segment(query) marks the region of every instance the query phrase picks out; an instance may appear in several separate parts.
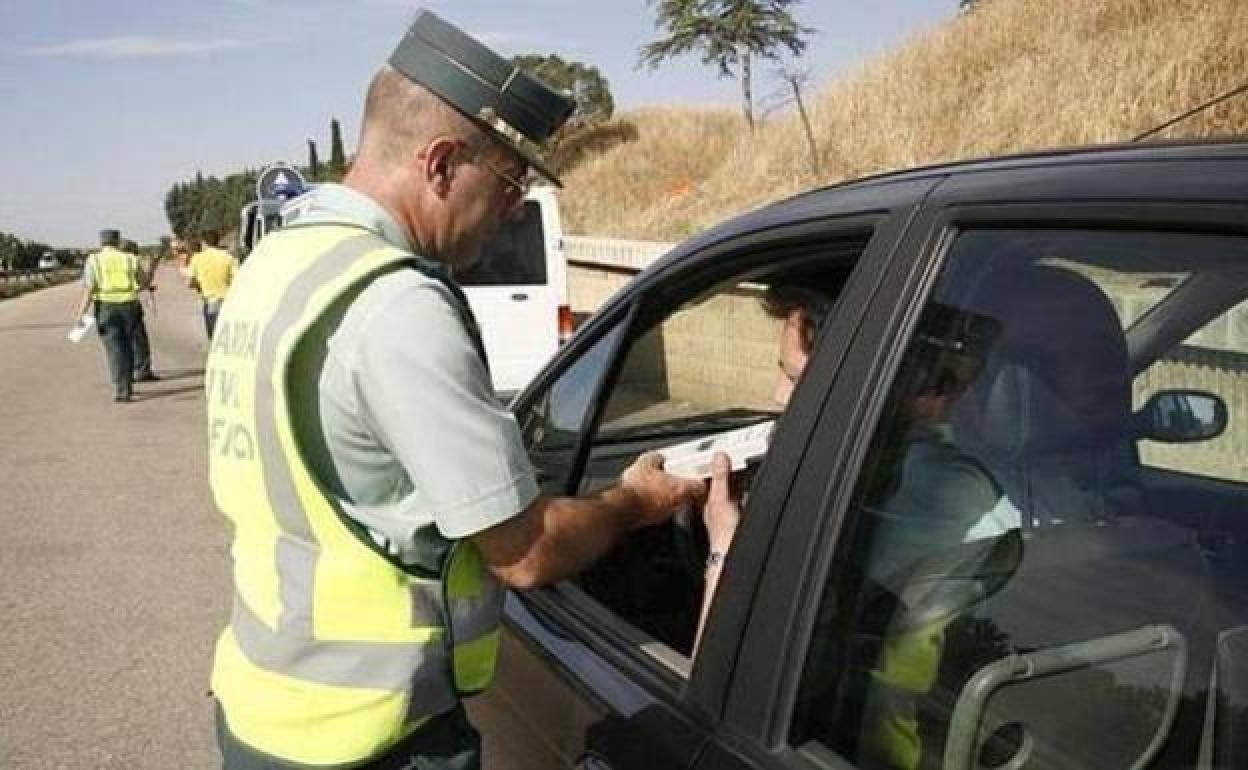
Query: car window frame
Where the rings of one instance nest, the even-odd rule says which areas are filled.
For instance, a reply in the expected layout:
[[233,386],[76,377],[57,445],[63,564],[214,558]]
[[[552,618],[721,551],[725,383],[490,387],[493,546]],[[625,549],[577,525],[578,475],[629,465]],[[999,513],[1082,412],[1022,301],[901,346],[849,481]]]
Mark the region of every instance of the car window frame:
[[[953,178],[929,197],[903,240],[862,325],[869,330],[850,351],[815,422],[813,437],[828,434],[830,427],[847,437],[845,446],[827,454],[834,465],[817,468],[809,461],[793,480],[796,485],[816,483],[821,493],[803,495],[819,506],[813,529],[800,529],[800,520],[784,515],[772,549],[804,554],[799,559],[769,560],[767,573],[761,576],[758,605],[787,600],[792,606],[787,620],[750,618],[740,654],[750,661],[733,680],[724,719],[740,734],[753,738],[744,744],[767,752],[769,766],[808,769],[811,765],[786,743],[805,657],[819,605],[867,452],[906,348],[893,340],[908,340],[954,240],[963,230],[983,228],[1139,229],[1248,235],[1244,204],[1227,201],[1109,200],[1088,199],[998,202],[963,201]],[[1024,169],[984,172],[1003,188],[1028,170]],[[1069,176],[1095,175],[1095,169],[1085,168],[1070,171]],[[978,178],[972,188],[991,187]]]
[[[614,351],[610,374],[599,383],[591,421],[582,422],[585,443],[604,406],[604,397],[627,356],[628,345],[636,339],[639,316],[665,302],[669,312],[681,304],[670,299],[681,291],[658,292],[656,287],[690,280],[705,287],[741,271],[737,268],[723,268],[722,275],[707,279],[705,269],[708,264],[729,265],[731,256],[749,252],[755,267],[774,261],[776,251],[792,251],[792,245],[815,239],[825,244],[867,235],[864,247],[825,328],[850,328],[843,341],[830,347],[842,347],[857,326],[862,300],[871,293],[858,287],[864,281],[872,284],[878,276],[878,267],[896,245],[901,229],[897,212],[881,206],[833,214],[752,230],[701,248],[697,257],[662,266],[616,297],[574,343],[558,357],[568,363],[553,366],[515,401],[517,408],[524,408],[564,372],[578,351],[585,350],[615,325],[607,320],[627,317],[630,326]],[[630,645],[627,636],[618,631],[629,626],[593,600],[577,601],[578,587],[563,583],[524,594],[520,600],[538,617],[556,624],[558,634],[575,638],[610,665],[626,672],[652,695],[678,706],[708,724],[718,720],[740,632],[727,625],[741,619],[732,607],[717,607],[708,621],[707,635],[687,677],[681,677]],[[798,416],[810,410],[799,406],[805,398],[800,385],[791,405],[793,428],[784,432],[785,457],[804,452],[808,427]],[[773,470],[759,474],[759,480],[783,494],[796,462],[771,463]],[[569,475],[568,485],[579,482],[588,446],[578,446],[577,471]],[[726,569],[725,582],[751,583]],[[904,184],[906,190],[927,190],[929,182]],[[768,540],[770,532],[760,532],[758,536]],[[754,537],[742,534],[741,543]]]

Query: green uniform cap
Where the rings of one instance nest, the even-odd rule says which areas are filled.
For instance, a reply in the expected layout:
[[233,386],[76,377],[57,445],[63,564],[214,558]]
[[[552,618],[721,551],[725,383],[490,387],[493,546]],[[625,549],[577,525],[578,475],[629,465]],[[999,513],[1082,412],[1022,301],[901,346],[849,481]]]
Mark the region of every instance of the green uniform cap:
[[500,142],[516,152],[542,175],[558,185],[559,181],[543,162],[541,146],[567,119],[575,109],[576,102],[520,70],[510,62],[428,10],[421,10],[390,58],[389,65],[409,79],[423,86],[489,131]]

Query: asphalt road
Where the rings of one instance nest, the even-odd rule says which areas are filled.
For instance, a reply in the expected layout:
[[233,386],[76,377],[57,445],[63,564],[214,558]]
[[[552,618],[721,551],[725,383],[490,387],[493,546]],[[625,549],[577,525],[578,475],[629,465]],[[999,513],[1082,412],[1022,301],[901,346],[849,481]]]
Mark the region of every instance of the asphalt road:
[[[229,584],[227,527],[213,507],[207,481],[201,369],[206,349],[196,298],[167,266],[159,277],[155,313],[148,304],[147,320],[160,382],[137,385],[135,403],[113,404],[102,349],[94,333],[75,346],[65,338],[80,288],[74,283],[0,301],[0,610],[0,769],[19,770],[219,768],[213,733],[213,707],[208,688],[212,645],[228,613]],[[487,728],[487,765],[493,770],[516,770],[530,763],[506,750],[513,745],[504,732]],[[488,702],[473,706],[478,719],[488,719]]]
[[147,315],[160,382],[138,386],[136,403],[113,404],[102,349],[93,333],[76,346],[65,338],[79,291],[76,283],[43,290],[0,302],[0,694],[0,767],[14,769],[215,767],[211,701],[207,689],[212,641],[229,607],[226,529],[212,508],[207,486],[201,386],[204,343],[195,297],[166,269]]

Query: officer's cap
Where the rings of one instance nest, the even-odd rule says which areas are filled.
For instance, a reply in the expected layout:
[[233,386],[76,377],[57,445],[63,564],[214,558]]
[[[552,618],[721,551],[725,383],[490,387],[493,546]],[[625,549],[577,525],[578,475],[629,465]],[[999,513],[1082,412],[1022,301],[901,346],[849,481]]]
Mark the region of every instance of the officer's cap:
[[103,229],[99,231],[99,241],[101,246],[108,246],[119,247],[121,240],[120,231],[116,229]]
[[494,138],[519,154],[542,175],[558,185],[560,180],[543,164],[541,146],[567,119],[576,107],[575,101],[520,70],[510,62],[428,10],[421,10],[390,58],[389,64],[407,78],[423,86],[490,132]]

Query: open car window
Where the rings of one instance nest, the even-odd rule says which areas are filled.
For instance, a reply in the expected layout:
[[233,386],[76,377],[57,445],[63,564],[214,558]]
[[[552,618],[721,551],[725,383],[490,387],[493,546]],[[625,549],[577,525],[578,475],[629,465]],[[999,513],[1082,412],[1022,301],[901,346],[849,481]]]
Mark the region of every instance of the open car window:
[[[819,318],[827,316],[861,251],[862,242],[815,252],[809,248],[787,266],[782,258],[754,266],[743,260],[741,274],[684,287],[680,293],[645,305],[626,343],[619,349],[609,382],[597,398],[597,415],[585,437],[576,491],[583,494],[613,483],[640,454],[653,450],[669,452],[676,468],[676,446],[688,453],[708,453],[732,431],[758,429],[746,435],[754,442],[741,450],[735,482],[748,500],[748,490],[765,459],[768,434],[779,425],[783,405],[775,400],[781,376],[781,320],[764,305],[772,288],[807,290],[819,308]],[[620,637],[681,676],[688,673],[703,595],[707,541],[700,510],[684,511],[667,524],[632,533],[611,552],[563,588],[611,617]],[[682,465],[685,473],[695,473],[696,461]]]
[[[575,361],[518,416],[534,461],[548,483],[547,492],[584,494],[612,484],[641,453],[684,445],[692,449],[731,430],[774,425],[783,410],[774,400],[779,370],[781,321],[767,313],[763,302],[769,288],[779,285],[806,287],[821,299],[821,317],[828,315],[865,245],[865,236],[844,243],[806,245],[791,255],[754,254],[726,259],[713,270],[673,277],[639,298],[629,314]],[[700,511],[689,510],[663,525],[632,533],[588,570],[558,587],[555,594],[590,622],[675,675],[687,677],[703,594],[707,542]],[[765,441],[735,479],[746,490],[762,465],[767,445]]]

